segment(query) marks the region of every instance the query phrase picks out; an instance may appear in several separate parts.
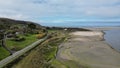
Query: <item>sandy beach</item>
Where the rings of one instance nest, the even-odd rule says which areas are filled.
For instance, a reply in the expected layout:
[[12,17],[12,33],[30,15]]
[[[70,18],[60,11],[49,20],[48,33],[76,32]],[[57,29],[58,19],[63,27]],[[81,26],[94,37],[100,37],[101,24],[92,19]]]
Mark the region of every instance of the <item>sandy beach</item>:
[[120,68],[120,53],[113,49],[108,45],[109,44],[105,42],[103,37],[104,33],[100,31],[78,31],[76,32],[70,33],[71,37],[68,41],[64,43],[59,46],[59,50],[57,54],[57,60],[61,61],[62,63],[67,65],[70,68],[84,68],[82,67],[87,68]]

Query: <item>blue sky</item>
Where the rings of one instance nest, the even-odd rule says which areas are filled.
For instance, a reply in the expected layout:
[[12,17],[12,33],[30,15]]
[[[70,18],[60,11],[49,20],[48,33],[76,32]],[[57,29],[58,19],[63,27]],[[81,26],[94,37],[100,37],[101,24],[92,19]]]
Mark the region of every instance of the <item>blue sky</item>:
[[0,17],[5,17],[15,19],[21,20],[25,20],[32,21],[40,23],[57,23],[75,21],[75,22],[82,21],[120,21],[120,0],[0,0]]

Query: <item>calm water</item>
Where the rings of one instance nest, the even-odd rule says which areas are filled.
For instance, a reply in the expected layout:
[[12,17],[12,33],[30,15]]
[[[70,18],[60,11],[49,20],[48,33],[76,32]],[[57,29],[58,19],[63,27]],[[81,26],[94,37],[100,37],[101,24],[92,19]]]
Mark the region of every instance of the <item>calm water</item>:
[[120,22],[106,22],[102,21],[104,22],[96,21],[98,22],[93,21],[89,21],[88,23],[87,21],[85,22],[80,21],[82,22],[77,21],[79,22],[72,21],[74,22],[70,21],[68,22],[56,22],[52,23],[54,22],[50,22],[46,23],[48,22],[44,23],[45,22],[41,23],[43,22],[39,23],[44,26],[50,26],[63,27],[79,27],[84,26],[82,27],[88,26],[89,27],[93,27],[98,26],[96,27],[101,26],[120,26]]
[[106,35],[105,33],[105,37],[104,35],[106,41],[114,48],[120,52],[120,30],[108,30],[110,31],[105,31]]

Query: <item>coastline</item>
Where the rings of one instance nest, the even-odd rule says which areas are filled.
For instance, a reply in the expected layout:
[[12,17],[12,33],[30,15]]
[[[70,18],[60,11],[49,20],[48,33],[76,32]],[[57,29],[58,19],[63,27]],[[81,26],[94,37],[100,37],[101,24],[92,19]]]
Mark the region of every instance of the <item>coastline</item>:
[[77,31],[79,32],[74,32],[70,34],[71,36],[70,40],[69,38],[68,41],[64,43],[59,46],[59,50],[57,54],[57,60],[61,61],[62,62],[71,68],[73,67],[70,67],[70,62],[68,64],[68,61],[71,61],[75,62],[77,64],[73,64],[78,66],[74,66],[74,68],[81,68],[79,67],[88,68],[118,68],[120,67],[119,62],[120,64],[120,53],[113,48],[111,48],[111,47],[106,41],[105,43],[104,37],[104,33],[101,31],[91,31],[87,32],[81,31],[83,32]]
[[106,34],[104,36],[105,39],[108,44],[114,49],[120,53],[120,49],[119,45],[120,47],[119,41],[120,43],[120,33],[119,32],[120,30],[107,30],[109,31],[104,31]]

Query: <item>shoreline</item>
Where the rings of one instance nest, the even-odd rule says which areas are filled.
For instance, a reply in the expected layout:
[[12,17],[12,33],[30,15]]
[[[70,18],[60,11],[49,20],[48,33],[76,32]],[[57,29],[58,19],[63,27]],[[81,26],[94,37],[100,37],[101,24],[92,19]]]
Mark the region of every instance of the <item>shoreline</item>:
[[[120,34],[119,32],[120,30],[107,30],[109,31],[104,31],[105,33],[104,37],[106,42],[109,43],[107,44],[111,46],[110,47],[114,49],[120,53],[120,49],[119,44],[120,46],[119,42]],[[118,33],[117,34],[117,32],[118,32]],[[117,42],[116,43],[116,41],[117,41]]]
[[[93,35],[92,33],[90,36],[89,32],[84,32],[82,31],[83,34],[80,33],[82,32],[72,33],[72,35],[70,34],[72,37],[72,38],[68,40],[68,41],[64,43],[59,46],[59,50],[57,54],[57,59],[62,62],[65,63],[67,63],[64,60],[64,59],[69,61],[70,60],[75,61],[73,62],[79,63],[76,65],[80,66],[79,65],[84,67],[84,68],[88,67],[89,68],[89,67],[94,68],[119,68],[120,66],[118,63],[120,63],[120,53],[117,51],[104,40],[102,39],[104,39],[104,35],[103,34],[105,34],[101,31],[100,30],[99,32],[101,32],[101,34],[97,33],[94,33],[95,32],[97,32],[99,31],[96,31],[93,32]],[[76,67],[73,68],[80,68],[76,66]],[[68,66],[70,65],[68,64],[67,64]],[[91,31],[90,32],[91,34]],[[90,62],[91,61],[93,62]]]

